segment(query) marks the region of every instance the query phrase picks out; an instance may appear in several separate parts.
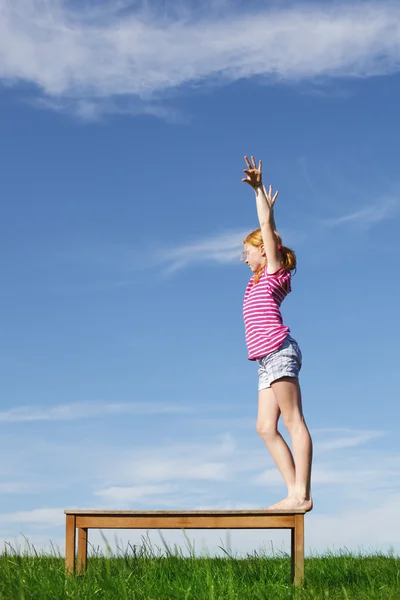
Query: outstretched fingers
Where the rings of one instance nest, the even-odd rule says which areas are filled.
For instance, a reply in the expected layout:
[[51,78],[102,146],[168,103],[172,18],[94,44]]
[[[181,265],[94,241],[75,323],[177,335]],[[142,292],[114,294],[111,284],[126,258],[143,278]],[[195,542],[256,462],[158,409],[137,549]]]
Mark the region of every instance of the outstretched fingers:
[[261,174],[262,170],[262,160],[259,160],[259,164],[258,167],[256,167],[256,164],[254,156],[252,156],[252,159],[254,167],[255,168],[259,168],[258,169],[260,172]]
[[242,178],[242,182],[245,182],[251,184],[250,178],[252,166],[247,156],[244,156],[244,159],[246,163],[247,167],[248,168],[243,170],[243,171],[247,176],[246,178]]
[[253,156],[251,156],[251,163],[246,155],[245,157],[244,155],[244,159],[246,163],[248,169],[255,169],[261,171],[262,171],[262,160],[259,160],[259,161],[258,168],[256,164],[255,157]]
[[279,194],[279,193],[278,189],[272,197],[273,190],[272,185],[269,186],[269,190],[267,192],[267,189],[265,185],[263,185],[263,187],[264,193],[267,199],[270,204],[270,206],[273,206]]
[[260,187],[262,180],[262,161],[260,160],[257,168],[255,157],[251,155],[251,161],[247,156],[243,156],[246,163],[247,169],[242,170],[247,176],[246,178],[242,178],[242,182],[245,182],[255,189],[256,188]]

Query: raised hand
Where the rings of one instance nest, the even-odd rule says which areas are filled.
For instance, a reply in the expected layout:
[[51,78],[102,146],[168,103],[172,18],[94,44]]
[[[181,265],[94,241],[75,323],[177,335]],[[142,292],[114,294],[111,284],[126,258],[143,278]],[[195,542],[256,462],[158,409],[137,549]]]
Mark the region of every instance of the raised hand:
[[270,208],[272,208],[279,194],[279,191],[276,191],[274,195],[272,196],[273,191],[272,189],[272,185],[269,186],[269,190],[267,192],[267,189],[265,185],[263,185],[263,191]]
[[248,183],[254,189],[260,188],[262,185],[262,161],[260,160],[257,168],[254,156],[251,157],[251,164],[247,156],[245,156],[244,159],[248,168],[242,171],[248,176],[241,181]]

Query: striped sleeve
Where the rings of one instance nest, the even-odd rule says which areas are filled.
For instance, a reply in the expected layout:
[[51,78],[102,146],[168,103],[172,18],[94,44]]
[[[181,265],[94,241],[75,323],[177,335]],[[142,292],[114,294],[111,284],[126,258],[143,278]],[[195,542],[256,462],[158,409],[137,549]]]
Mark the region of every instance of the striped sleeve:
[[283,292],[285,296],[291,292],[291,271],[282,267],[279,270],[272,274],[266,273],[267,277],[267,285],[271,293],[278,291]]

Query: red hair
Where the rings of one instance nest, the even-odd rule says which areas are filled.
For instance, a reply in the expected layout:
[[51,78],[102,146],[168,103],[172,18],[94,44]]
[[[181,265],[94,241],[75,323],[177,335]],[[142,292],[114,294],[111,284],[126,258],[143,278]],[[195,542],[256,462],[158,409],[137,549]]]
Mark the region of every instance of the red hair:
[[[274,231],[275,237],[278,245],[281,246],[280,250],[282,259],[281,263],[283,268],[291,271],[296,270],[297,262],[295,252],[291,249],[283,245],[281,238],[277,231]],[[249,235],[243,240],[243,244],[249,244],[256,247],[260,247],[264,243],[263,241],[261,229],[259,228],[247,234]],[[259,280],[263,271],[265,264],[256,271],[254,278],[255,285]]]

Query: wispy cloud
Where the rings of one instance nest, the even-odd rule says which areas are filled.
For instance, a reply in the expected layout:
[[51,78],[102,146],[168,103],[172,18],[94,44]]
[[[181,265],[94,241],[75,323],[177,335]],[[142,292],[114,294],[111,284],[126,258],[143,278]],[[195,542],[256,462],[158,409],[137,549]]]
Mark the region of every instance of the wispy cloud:
[[354,448],[386,435],[386,432],[377,430],[373,431],[365,431],[343,430],[342,435],[340,435],[340,430],[318,430],[318,434],[324,433],[324,438],[323,442],[318,439],[314,446],[317,453],[335,451],[350,448]]
[[0,412],[0,422],[18,422],[41,421],[68,421],[89,418],[99,418],[113,415],[115,416],[127,414],[152,414],[179,413],[184,414],[192,412],[190,407],[170,404],[159,404],[151,403],[147,404],[133,403],[82,402],[52,406],[23,406]]
[[189,243],[184,244],[171,248],[164,249],[158,253],[154,260],[156,264],[166,264],[165,273],[169,274],[196,263],[214,262],[220,265],[237,262],[238,264],[243,246],[243,240],[249,232],[242,230],[221,233]]
[[342,216],[323,221],[325,225],[333,227],[345,224],[356,226],[362,228],[369,228],[379,223],[396,216],[400,209],[400,199],[397,197],[392,196],[383,198],[377,203],[365,207],[359,210]]
[[[386,454],[384,460],[378,455],[371,455],[371,450],[367,447],[370,443],[387,435],[383,430],[359,430],[330,428],[321,428],[313,431],[314,459],[314,464],[312,472],[312,485],[318,488],[319,492],[327,486],[332,485],[341,486],[341,495],[353,496],[354,485],[357,488],[356,494],[361,494],[367,490],[370,496],[372,491],[383,488],[391,489],[393,480],[398,480],[400,472],[400,465],[397,459],[396,455]],[[267,468],[253,477],[251,481],[255,485],[279,486],[280,482],[280,475],[275,468]]]
[[296,3],[292,6],[273,5],[269,7],[254,8],[244,15],[235,2],[225,2],[223,11],[219,2],[210,2],[201,9],[192,4],[172,2],[166,12],[165,4],[156,2],[114,3],[109,1],[88,10],[61,0],[0,0],[0,78],[7,83],[21,82],[35,84],[48,108],[71,111],[85,119],[94,119],[103,111],[164,111],[158,100],[168,90],[179,89],[186,84],[202,84],[229,81],[252,77],[261,77],[267,82],[288,81],[326,77],[364,77],[398,72],[400,65],[400,5],[392,1],[315,4]]
[[18,511],[13,513],[3,514],[0,515],[0,521],[3,523],[42,523],[47,525],[45,526],[54,525],[61,525],[65,522],[64,508],[39,508],[37,509],[22,511]]
[[158,452],[156,456],[149,458],[142,458],[139,460],[133,460],[130,465],[125,465],[126,471],[126,475],[132,480],[146,481],[189,480],[196,480],[219,481],[225,480],[229,476],[230,470],[228,464],[224,461],[220,461],[204,458],[196,453],[196,456],[182,457],[177,454],[169,457],[163,458],[164,452]]
[[26,102],[37,108],[47,110],[51,110],[55,112],[71,114],[83,121],[90,122],[94,122],[108,115],[117,115],[121,116],[126,115],[132,116],[141,115],[151,115],[171,123],[177,123],[181,124],[187,122],[187,118],[178,110],[171,106],[163,105],[159,102],[153,101],[149,99],[144,100],[139,98],[128,96],[113,98],[83,98],[47,97],[29,98]]
[[174,485],[167,484],[162,485],[146,485],[124,486],[115,486],[96,491],[95,495],[105,498],[108,500],[112,500],[124,502],[129,501],[142,501],[146,500],[147,502],[155,497],[164,496],[175,489]]
[[0,494],[16,494],[27,493],[32,491],[32,487],[25,482],[16,481],[12,481],[8,482],[4,482],[0,483]]
[[[319,468],[314,468],[312,474],[312,484],[321,490],[321,486],[334,485],[338,485],[342,486],[342,494],[344,486],[351,486],[353,489],[355,485],[365,488],[370,486],[372,481],[375,489],[385,487],[390,489],[393,478],[398,478],[399,474],[399,469],[391,468],[380,468],[376,462],[373,468],[364,467],[357,461],[352,468],[345,468],[336,461],[334,465],[319,463]],[[256,485],[280,485],[279,472],[273,469],[268,469],[251,481]]]
[[[222,482],[232,477],[236,469],[233,470],[233,462],[236,452],[235,443],[231,435],[226,435],[216,441],[197,443],[184,443],[154,447],[147,447],[146,451],[141,453],[133,452],[124,453],[116,464],[113,460],[114,465],[112,469],[104,471],[104,477],[115,482],[120,486],[131,486],[133,481],[137,485],[147,485],[184,482],[189,481],[207,481]],[[241,460],[236,456],[237,467]]]
[[[79,263],[80,268],[87,269],[86,282],[73,285],[64,285],[59,289],[77,291],[82,290],[100,291],[104,290],[117,289],[137,282],[131,274],[152,269],[156,269],[168,275],[194,264],[204,263],[222,265],[239,263],[243,246],[243,240],[249,232],[250,228],[246,230],[232,229],[219,231],[211,235],[205,235],[189,240],[184,240],[173,245],[167,242],[159,242],[158,245],[139,250],[133,245],[109,244],[84,242],[80,245],[76,244],[58,253],[56,260],[58,264]],[[90,278],[95,278],[97,282],[90,284]],[[104,282],[100,284],[100,276]],[[110,273],[115,277],[114,282]],[[106,275],[109,281],[105,281]]]

